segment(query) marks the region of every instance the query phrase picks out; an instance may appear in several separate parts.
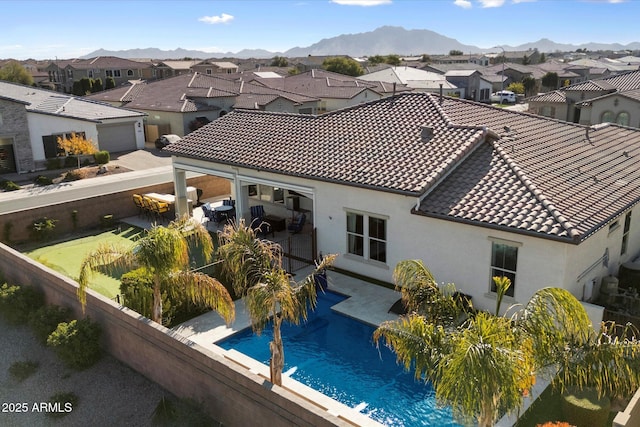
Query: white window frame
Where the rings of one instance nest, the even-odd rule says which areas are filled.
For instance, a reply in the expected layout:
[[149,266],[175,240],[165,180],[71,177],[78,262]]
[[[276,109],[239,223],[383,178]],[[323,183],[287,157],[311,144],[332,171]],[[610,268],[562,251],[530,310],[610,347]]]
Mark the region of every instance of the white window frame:
[[[351,209],[344,209],[345,213],[345,243],[346,247],[345,254],[348,257],[380,265],[387,266],[389,250],[388,252],[389,242],[388,237],[389,233],[388,231],[389,217],[384,215],[377,214]],[[370,222],[371,218],[378,220],[384,221],[384,238],[370,235]],[[349,230],[349,215],[354,215],[362,217],[362,233],[358,233],[357,230]],[[384,260],[372,258],[371,249],[372,243],[382,243],[384,246]],[[362,254],[350,252],[350,236],[362,239]]]
[[[512,275],[512,283],[505,296],[513,298],[515,297],[515,291],[517,283],[519,250],[523,243],[490,237],[491,247],[489,264],[490,266],[489,273],[490,271],[489,284],[489,294],[494,295],[496,294],[495,287],[493,280],[495,270],[505,273],[508,275]],[[494,251],[495,245],[501,245],[516,249],[515,260],[516,264],[514,269],[506,268],[503,261],[502,265],[494,265],[493,259],[494,257]]]
[[630,211],[626,213],[624,223],[622,240],[621,245],[621,250],[620,254],[623,255],[627,254],[629,239],[629,235],[631,224],[631,219],[632,211]]

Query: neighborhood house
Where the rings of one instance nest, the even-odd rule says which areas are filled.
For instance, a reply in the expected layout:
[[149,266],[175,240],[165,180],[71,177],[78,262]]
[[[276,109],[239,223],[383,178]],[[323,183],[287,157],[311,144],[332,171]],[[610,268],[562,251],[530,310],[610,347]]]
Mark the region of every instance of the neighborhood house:
[[236,110],[195,131],[167,148],[173,157],[178,212],[187,213],[186,173],[192,171],[229,179],[237,215],[250,222],[252,207],[260,205],[267,214],[293,219],[304,212],[308,226],[317,229],[317,253],[340,253],[337,268],[391,283],[396,262],[407,259],[422,259],[440,282],[452,282],[481,309],[494,309],[496,296],[492,276],[508,276],[513,284],[506,297],[510,303],[525,302],[542,286],[561,286],[583,301],[595,301],[599,285],[605,277],[617,273],[620,265],[636,258],[640,250],[640,215],[631,213],[640,199],[640,131],[608,123],[591,127],[524,113],[502,110],[484,104],[425,93],[407,93],[316,116]]

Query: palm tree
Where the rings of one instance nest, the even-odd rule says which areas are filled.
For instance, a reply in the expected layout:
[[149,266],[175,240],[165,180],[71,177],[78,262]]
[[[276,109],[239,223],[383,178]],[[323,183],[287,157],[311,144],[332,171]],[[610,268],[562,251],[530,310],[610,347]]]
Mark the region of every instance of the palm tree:
[[144,267],[149,273],[152,279],[153,301],[151,320],[162,324],[162,301],[161,288],[166,285],[187,295],[194,303],[205,305],[217,311],[228,324],[235,318],[235,306],[226,288],[217,280],[205,274],[189,271],[189,250],[190,244],[201,252],[206,262],[211,261],[213,250],[212,240],[207,230],[199,223],[185,216],[184,218],[173,221],[167,227],[154,226],[130,248],[117,247],[113,245],[103,245],[87,255],[81,265],[79,280],[78,297],[84,309],[86,302],[86,291],[90,275],[100,269],[120,268],[133,269]]
[[[640,385],[639,353],[640,345],[629,325],[621,329],[610,323],[604,323],[599,331],[595,331],[582,304],[567,290],[556,288],[543,288],[537,292],[525,306],[515,310],[511,317],[493,315],[481,312],[457,326],[433,320],[433,316],[414,311],[397,320],[383,323],[374,333],[376,343],[382,339],[390,346],[406,369],[414,369],[416,377],[432,382],[438,400],[451,404],[455,414],[465,421],[475,421],[481,426],[492,426],[500,414],[508,412],[519,406],[535,381],[535,376],[551,375],[554,385],[562,390],[568,386],[593,387],[602,395],[617,396],[630,396]],[[414,274],[416,284],[411,282],[408,271],[415,270],[419,262],[399,262],[393,277],[406,279],[412,294],[425,283],[424,275]],[[438,294],[434,292],[432,301],[438,302]],[[511,284],[504,283],[505,289]]]
[[334,255],[325,256],[312,273],[296,283],[282,267],[282,251],[280,246],[273,242],[257,238],[253,229],[244,225],[244,220],[236,224],[227,224],[219,236],[220,244],[218,251],[220,259],[223,259],[223,268],[232,278],[234,292],[240,296],[244,296],[254,332],[261,333],[270,319],[273,323],[273,340],[269,343],[271,353],[270,366],[270,377],[272,384],[282,385],[282,372],[284,365],[284,348],[280,330],[282,322],[286,321],[297,324],[302,320],[306,320],[308,308],[315,308],[316,298],[315,276],[331,265],[335,259]]

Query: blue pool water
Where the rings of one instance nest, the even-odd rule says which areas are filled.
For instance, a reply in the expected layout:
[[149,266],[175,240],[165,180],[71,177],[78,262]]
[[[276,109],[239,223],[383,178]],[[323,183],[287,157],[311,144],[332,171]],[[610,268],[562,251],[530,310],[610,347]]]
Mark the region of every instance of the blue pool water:
[[[283,324],[282,331],[285,355],[284,373],[348,406],[356,408],[371,418],[387,426],[459,426],[453,420],[450,409],[436,406],[434,394],[430,386],[413,378],[413,373],[407,372],[396,363],[395,354],[381,344],[378,349],[372,341],[373,327],[333,312],[330,308],[347,297],[332,292],[318,294],[318,304],[315,311],[310,313],[307,322],[299,326]],[[271,329],[267,329],[259,337],[249,327],[216,344],[225,349],[234,349],[268,365],[270,356],[268,343],[273,339]]]

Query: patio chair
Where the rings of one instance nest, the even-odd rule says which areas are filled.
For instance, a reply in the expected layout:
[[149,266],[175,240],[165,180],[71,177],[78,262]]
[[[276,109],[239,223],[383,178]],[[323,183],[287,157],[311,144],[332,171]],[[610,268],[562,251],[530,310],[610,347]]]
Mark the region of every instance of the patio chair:
[[303,213],[299,213],[288,227],[288,231],[294,234],[300,232],[302,229],[304,225],[306,219],[306,215]]
[[204,203],[201,208],[203,213],[202,223],[205,219],[209,221],[214,221],[215,219],[215,213],[211,208],[210,203]]
[[256,205],[251,207],[250,206],[251,220],[251,227],[253,228],[257,235],[265,235],[272,231],[269,223],[264,220],[265,215],[264,206],[262,205]]
[[147,215],[148,215],[148,213],[143,201],[143,197],[139,194],[133,194],[132,196],[134,204],[135,204],[138,209],[138,216]]
[[167,214],[171,211],[168,203],[156,201],[156,200],[151,199],[152,211],[155,217],[163,222],[166,218],[168,221]]

